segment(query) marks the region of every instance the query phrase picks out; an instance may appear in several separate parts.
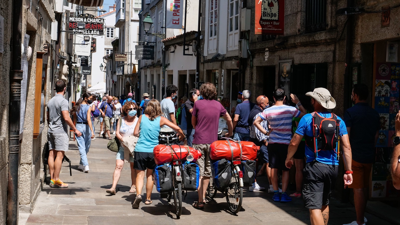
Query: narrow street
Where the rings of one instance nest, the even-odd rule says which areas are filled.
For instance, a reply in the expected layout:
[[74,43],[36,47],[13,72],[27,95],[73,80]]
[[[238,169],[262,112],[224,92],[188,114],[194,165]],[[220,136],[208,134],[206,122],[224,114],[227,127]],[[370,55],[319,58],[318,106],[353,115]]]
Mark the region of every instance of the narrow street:
[[[131,204],[134,195],[128,193],[130,188],[130,177],[129,164],[125,164],[118,186],[118,193],[114,196],[109,195],[104,191],[111,186],[113,172],[115,165],[115,154],[106,148],[108,140],[97,137],[93,142],[88,156],[90,169],[90,173],[84,173],[78,170],[79,154],[76,142],[70,141],[70,148],[67,154],[72,163],[72,176],[70,176],[68,163],[64,162],[60,178],[70,185],[67,189],[53,189],[46,185],[41,192],[37,200],[32,214],[26,214],[24,219],[20,219],[20,224],[34,225],[39,224],[75,224],[79,225],[90,224],[163,224],[264,224],[274,225],[291,224],[310,224],[308,213],[304,207],[302,199],[296,199],[291,203],[276,203],[272,201],[272,195],[265,192],[252,193],[245,190],[243,204],[244,210],[236,216],[231,214],[226,210],[227,206],[225,198],[222,194],[218,193],[215,202],[208,203],[204,211],[194,209],[191,204],[197,197],[197,192],[188,192],[183,205],[183,214],[180,220],[175,220],[175,215],[171,213],[172,207],[165,199],[159,199],[159,195],[154,187],[152,196],[153,204],[147,207],[143,202],[138,210],[132,209]],[[331,207],[329,224],[338,225],[352,221],[355,217],[354,207],[350,204],[342,204],[334,198]],[[390,225],[374,216],[367,214],[369,224]],[[261,185],[266,185],[266,177],[262,177],[257,180]]]

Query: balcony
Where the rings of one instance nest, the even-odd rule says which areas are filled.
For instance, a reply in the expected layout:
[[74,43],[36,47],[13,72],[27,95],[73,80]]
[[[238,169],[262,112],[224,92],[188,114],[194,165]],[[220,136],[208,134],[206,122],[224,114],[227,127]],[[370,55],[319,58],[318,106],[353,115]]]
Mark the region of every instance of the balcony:
[[125,19],[125,0],[117,0],[116,3],[116,22],[115,26],[117,27],[121,27],[124,23]]

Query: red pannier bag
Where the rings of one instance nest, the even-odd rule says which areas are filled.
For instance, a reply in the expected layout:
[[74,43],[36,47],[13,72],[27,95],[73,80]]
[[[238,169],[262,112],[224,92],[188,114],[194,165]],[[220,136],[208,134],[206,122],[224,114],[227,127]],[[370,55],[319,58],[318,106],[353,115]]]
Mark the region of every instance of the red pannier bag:
[[161,165],[167,163],[168,163],[174,160],[178,160],[180,158],[185,161],[189,153],[188,148],[191,154],[192,154],[194,159],[193,162],[196,162],[198,158],[202,155],[200,151],[186,145],[174,145],[170,146],[159,144],[154,148],[153,152],[154,154],[154,158],[157,165]]
[[[232,153],[233,150],[233,159],[239,159],[240,157],[240,149],[239,142],[233,141],[229,141],[230,144],[232,149],[232,151],[231,151],[230,147],[228,143],[228,140],[220,140],[212,143],[210,147],[211,147],[210,158],[214,161],[222,159],[232,160]],[[243,161],[248,160],[256,160],[257,156],[257,152],[260,148],[260,147],[249,141],[242,141],[240,142],[242,149],[242,156],[241,160]]]

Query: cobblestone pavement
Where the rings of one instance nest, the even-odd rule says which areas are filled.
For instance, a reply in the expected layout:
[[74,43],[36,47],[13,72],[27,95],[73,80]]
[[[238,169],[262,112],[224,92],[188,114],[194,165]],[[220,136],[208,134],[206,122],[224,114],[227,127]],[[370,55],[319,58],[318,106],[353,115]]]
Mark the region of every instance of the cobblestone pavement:
[[[94,224],[98,225],[103,224],[197,224],[265,224],[273,225],[292,224],[310,224],[308,212],[304,207],[301,199],[296,199],[291,203],[276,203],[272,201],[272,195],[265,192],[255,193],[244,191],[243,210],[237,216],[228,213],[226,201],[222,194],[218,193],[214,202],[207,204],[204,211],[194,209],[191,204],[197,197],[197,192],[188,192],[183,204],[183,214],[179,220],[175,219],[175,215],[171,213],[172,207],[165,199],[159,199],[159,195],[154,187],[152,196],[153,202],[151,206],[146,206],[142,203],[140,209],[132,209],[131,202],[134,196],[128,192],[130,188],[130,176],[129,165],[125,164],[118,187],[118,193],[114,196],[110,196],[104,191],[111,186],[113,172],[115,165],[115,153],[111,152],[106,148],[107,140],[98,138],[92,141],[92,146],[88,155],[90,169],[90,173],[84,173],[76,169],[79,163],[79,153],[75,143],[70,141],[70,151],[66,152],[72,163],[72,176],[70,176],[67,163],[63,164],[61,179],[70,185],[68,189],[52,189],[45,185],[36,202],[33,213],[20,220],[20,224]],[[355,212],[351,204],[343,204],[334,199],[331,208],[329,224],[337,225],[352,222],[355,218]],[[390,224],[372,215],[366,214],[370,224],[378,224],[383,225]],[[266,177],[260,177],[258,182],[265,185]]]

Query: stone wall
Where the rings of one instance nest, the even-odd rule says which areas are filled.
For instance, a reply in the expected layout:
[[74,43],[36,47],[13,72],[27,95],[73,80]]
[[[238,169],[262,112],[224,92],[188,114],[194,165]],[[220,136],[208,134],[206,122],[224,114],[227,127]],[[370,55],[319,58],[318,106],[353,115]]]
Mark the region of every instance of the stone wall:
[[10,49],[11,33],[11,28],[12,10],[8,10],[12,8],[12,0],[2,0],[0,3],[0,14],[4,19],[4,42],[0,44],[4,46],[4,52],[0,54],[0,79],[1,83],[0,88],[0,96],[3,96],[0,99],[0,168],[0,224],[5,224],[6,222],[7,189],[8,179],[8,150],[9,128],[8,112],[10,84],[10,71],[11,53]]

